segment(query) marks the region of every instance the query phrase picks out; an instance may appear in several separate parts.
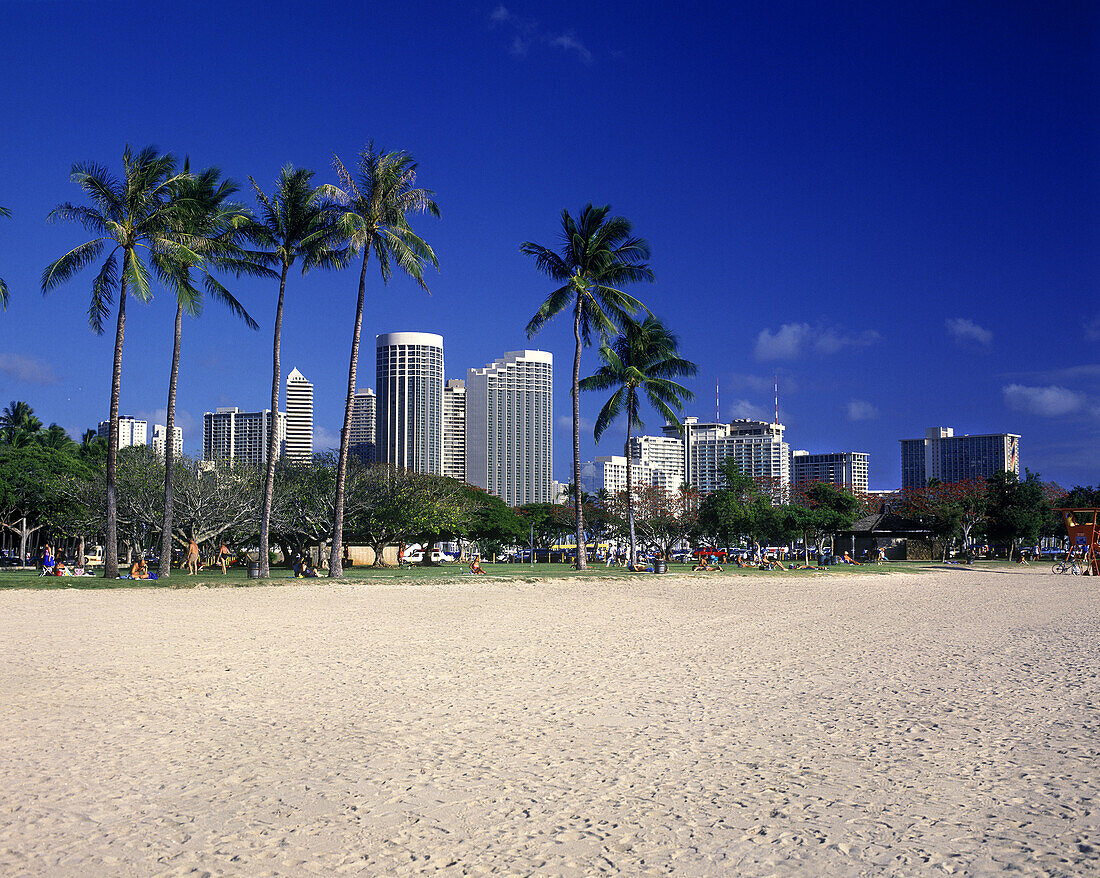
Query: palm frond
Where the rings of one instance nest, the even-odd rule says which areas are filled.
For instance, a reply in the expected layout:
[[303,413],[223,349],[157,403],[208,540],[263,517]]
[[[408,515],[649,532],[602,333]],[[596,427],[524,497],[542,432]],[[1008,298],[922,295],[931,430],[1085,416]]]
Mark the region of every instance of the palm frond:
[[116,251],[112,251],[101,267],[93,283],[88,312],[89,325],[98,336],[104,332],[104,324],[109,316],[114,299],[114,292],[118,285],[118,279]]
[[526,336],[530,338],[538,332],[545,323],[573,303],[573,288],[569,283],[550,293],[537,312],[531,319],[525,329]]
[[46,267],[41,277],[41,287],[44,294],[70,279],[78,272],[97,259],[104,249],[106,238],[101,237],[84,243],[73,249]]

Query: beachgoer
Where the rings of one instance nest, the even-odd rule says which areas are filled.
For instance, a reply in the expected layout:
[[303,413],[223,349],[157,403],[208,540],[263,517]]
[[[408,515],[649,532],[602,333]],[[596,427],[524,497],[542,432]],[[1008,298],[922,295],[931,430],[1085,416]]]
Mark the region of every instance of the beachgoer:
[[470,572],[473,574],[486,574],[480,562],[480,556],[475,556],[470,565]]
[[311,557],[307,554],[302,562],[301,575],[305,578],[318,578],[318,573],[312,563]]
[[222,569],[223,575],[227,575],[227,566],[230,560],[231,554],[225,542],[223,541],[220,546],[218,553],[217,560]]
[[55,566],[55,559],[50,545],[46,543],[43,548],[41,557],[42,571],[41,575],[47,575],[52,573]]
[[142,555],[138,555],[131,567],[130,573],[131,579],[149,579],[148,566]]
[[186,562],[188,570],[188,575],[195,575],[198,573],[200,557],[198,545],[192,537],[189,541],[186,558]]

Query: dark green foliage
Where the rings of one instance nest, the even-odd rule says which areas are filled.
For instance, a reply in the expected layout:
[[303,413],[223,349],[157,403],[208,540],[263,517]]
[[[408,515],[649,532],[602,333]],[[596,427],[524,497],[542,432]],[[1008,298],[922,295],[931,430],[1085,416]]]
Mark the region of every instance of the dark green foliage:
[[987,480],[988,488],[986,533],[991,540],[1009,545],[1011,550],[1021,545],[1030,545],[1037,542],[1048,515],[1049,506],[1044,495],[1042,484],[1038,476],[1025,470],[1025,477],[1022,482],[1014,473],[998,473]]

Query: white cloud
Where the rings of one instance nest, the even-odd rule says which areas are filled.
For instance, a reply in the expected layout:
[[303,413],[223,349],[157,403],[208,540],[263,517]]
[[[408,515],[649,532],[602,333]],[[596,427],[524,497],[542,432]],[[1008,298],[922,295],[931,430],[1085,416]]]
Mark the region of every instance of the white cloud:
[[15,381],[42,386],[55,384],[59,381],[50,364],[34,358],[12,353],[0,353],[0,374],[5,374]]
[[872,420],[878,418],[879,412],[877,408],[872,404],[863,400],[853,399],[847,405],[847,418],[851,421],[857,421]]
[[[556,426],[560,430],[572,432],[573,423],[571,414],[559,415],[556,420]],[[586,436],[591,436],[594,428],[594,423],[588,419],[582,416],[580,420],[580,431],[582,438]]]
[[591,64],[593,60],[593,56],[590,50],[579,41],[572,32],[565,32],[550,39],[549,43],[552,47],[559,48],[565,51],[574,51],[582,61],[587,64]]
[[833,354],[848,346],[861,347],[876,343],[882,338],[876,330],[867,330],[857,334],[845,334],[835,329],[826,327],[813,327],[806,323],[782,324],[775,332],[765,328],[758,335],[755,350],[755,358],[760,361],[775,360],[794,360],[809,350],[824,355]]
[[[180,428],[186,444],[201,443],[202,431],[202,422],[195,418],[187,411],[176,407],[174,425]],[[167,411],[165,407],[153,410],[138,411],[134,417],[147,421],[149,428],[149,439],[152,440],[152,430],[155,425],[165,425],[167,420]]]
[[1085,407],[1087,400],[1084,395],[1060,386],[1032,387],[1016,384],[1011,384],[1001,389],[1007,406],[1016,410],[1044,417],[1056,417],[1077,411]]
[[988,348],[992,345],[993,333],[968,319],[962,318],[950,318],[945,321],[947,331],[957,344],[975,343],[980,346]]
[[492,26],[500,26],[512,33],[512,40],[508,51],[515,57],[524,57],[533,43],[574,54],[583,64],[591,64],[594,59],[593,52],[579,39],[573,30],[554,32],[544,29],[537,21],[520,17],[501,4],[495,7],[489,16],[489,21]]
[[745,419],[766,421],[770,421],[774,416],[774,412],[770,412],[746,399],[741,399],[733,401],[732,405],[727,406],[727,417],[731,419]]
[[331,450],[338,450],[340,445],[340,438],[339,431],[332,431],[322,426],[315,424],[313,434],[313,444],[314,452],[321,452]]

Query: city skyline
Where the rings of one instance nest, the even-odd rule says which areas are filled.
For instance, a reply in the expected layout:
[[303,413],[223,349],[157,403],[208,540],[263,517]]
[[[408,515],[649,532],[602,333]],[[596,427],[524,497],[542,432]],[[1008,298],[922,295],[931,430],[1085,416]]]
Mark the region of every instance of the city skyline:
[[[58,422],[75,438],[107,416],[112,342],[86,329],[92,270],[41,298],[40,271],[84,238],[76,226],[44,223],[52,207],[81,197],[67,176],[73,162],[95,161],[117,175],[123,146],[153,144],[198,168],[216,165],[248,191],[249,175],[267,189],[285,163],[314,169],[316,183],[334,183],[332,152],[349,164],[367,141],[410,152],[420,165],[417,184],[434,190],[443,218],[415,217],[411,223],[439,255],[440,273],[428,273],[430,296],[398,274],[386,285],[368,269],[364,336],[410,326],[447,337],[448,361],[468,368],[534,345],[557,356],[562,374],[571,366],[572,326],[555,320],[532,340],[522,330],[552,287],[518,248],[523,240],[554,246],[563,207],[576,215],[589,200],[627,218],[650,245],[657,282],[629,288],[681,337],[681,355],[700,366],[686,413],[702,419],[773,418],[773,380],[778,375],[781,419],[793,444],[814,453],[856,448],[871,455],[870,488],[899,487],[898,441],[944,423],[971,434],[1022,434],[1021,466],[1066,486],[1097,482],[1095,438],[1100,428],[1100,314],[1096,306],[1098,212],[1094,27],[1083,6],[1034,9],[987,4],[956,10],[773,5],[708,12],[655,7],[636,17],[569,1],[550,8],[430,3],[416,9],[347,10],[339,25],[323,16],[198,2],[187,9],[154,10],[128,0],[100,7],[61,0],[49,4],[5,3],[7,75],[0,85],[13,135],[0,144],[0,166],[20,170],[0,180],[0,272],[12,294],[0,321],[0,399],[26,400],[46,423]],[[200,319],[186,318],[176,410],[186,449],[201,447],[202,412],[227,404],[258,412],[270,406],[271,331],[277,282],[227,278],[226,285],[261,325],[253,333],[211,301]],[[314,449],[335,448],[343,415],[356,279],[353,272],[294,272],[288,277],[282,354],[315,384]],[[153,303],[128,306],[120,410],[153,424],[165,422],[174,301],[156,286]],[[364,56],[404,74],[407,95],[380,93],[358,106],[326,86],[336,78],[352,82]],[[568,482],[571,465],[568,382],[554,386],[555,476]],[[590,428],[601,400],[583,395],[582,459],[621,452],[617,425],[597,447]],[[187,81],[208,97],[201,113],[181,112],[159,100],[158,82]],[[112,53],[146,74],[134,83],[85,75]],[[195,63],[199,52],[228,60],[218,71]],[[587,349],[581,375],[598,368],[596,349]],[[179,36],[168,52],[158,37],[168,29]],[[244,125],[238,97],[252,83]],[[303,63],[282,69],[291,47]],[[662,426],[645,410],[650,434]]]

